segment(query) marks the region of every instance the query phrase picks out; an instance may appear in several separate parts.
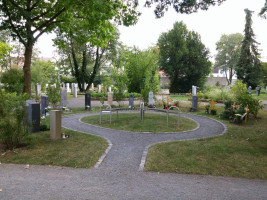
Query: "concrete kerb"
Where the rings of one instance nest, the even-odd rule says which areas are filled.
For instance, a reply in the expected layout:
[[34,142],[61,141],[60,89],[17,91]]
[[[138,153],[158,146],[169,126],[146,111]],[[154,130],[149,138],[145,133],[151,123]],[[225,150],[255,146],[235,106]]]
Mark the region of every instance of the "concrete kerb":
[[[166,140],[166,141],[159,142],[157,143],[151,144],[145,147],[145,151],[144,149],[140,165],[139,166],[139,171],[144,171],[144,169],[148,153],[150,147],[154,145],[163,143],[174,142],[174,140],[170,140]],[[224,127],[224,131],[221,133],[215,136],[208,137],[204,137],[206,138],[217,137],[223,135],[227,130],[227,126],[221,122],[215,119],[209,118],[205,116],[201,116],[203,117],[214,120],[215,121],[219,123]],[[197,140],[195,139],[184,139],[180,140],[175,140],[176,141],[184,141]],[[199,128],[199,127],[195,129],[193,130],[195,130]],[[196,114],[191,114],[194,115]],[[196,116],[198,116],[197,114]]]
[[[175,141],[183,141],[196,140],[194,139],[184,139],[180,140],[168,140],[156,143],[151,144],[145,147],[145,149],[144,149],[138,171],[143,171],[147,157],[149,148],[153,145],[157,144],[170,142]],[[108,138],[94,134],[90,133],[85,133],[88,134],[89,134],[97,136],[102,137],[107,140],[108,144],[108,147],[104,153],[100,158],[96,164],[95,164],[94,168],[98,168],[101,164],[105,158],[112,147],[112,143],[111,142]],[[197,122],[197,127],[195,129],[186,131],[176,132],[157,132],[158,134],[165,133],[184,133],[192,131],[194,131],[200,128],[200,124],[196,121],[193,119],[189,117],[185,117],[188,118],[194,121],[196,124]],[[215,119],[210,118],[205,116],[201,116],[201,117],[213,120],[217,122],[223,126],[224,127],[224,131],[221,133],[215,136],[210,136],[213,137],[220,136],[224,134],[227,130],[227,126],[221,122]],[[80,123],[92,126],[103,129],[110,130],[117,130],[115,129],[111,129],[89,124],[83,122],[80,120],[84,117],[79,118],[79,120]],[[141,134],[146,133],[152,133],[150,132],[138,132],[126,131],[120,130],[121,132],[130,133],[137,133]],[[62,126],[67,129],[69,129],[74,131],[78,131],[76,130]],[[190,115],[200,116],[201,115],[191,114]],[[211,138],[209,137],[203,137],[206,138]],[[97,114],[99,113],[94,113]]]

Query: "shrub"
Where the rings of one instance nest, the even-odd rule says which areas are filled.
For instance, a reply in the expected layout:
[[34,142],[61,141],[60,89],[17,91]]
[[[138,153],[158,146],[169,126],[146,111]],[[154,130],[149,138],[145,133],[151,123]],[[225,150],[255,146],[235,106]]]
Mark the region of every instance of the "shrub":
[[22,95],[18,95],[15,93],[7,93],[1,90],[0,91],[0,103],[1,101],[0,108],[0,139],[5,148],[10,149],[20,146],[23,142],[23,141],[28,134],[28,124],[25,118],[25,102],[27,98],[28,100],[28,95],[24,94]]
[[52,104],[53,109],[58,107],[60,103],[61,99],[60,88],[58,84],[56,87],[51,86],[47,88],[47,93],[49,102]]
[[257,115],[260,109],[263,109],[263,107],[264,106],[260,105],[260,100],[259,100],[255,98],[250,94],[248,94],[248,90],[246,84],[244,84],[241,80],[237,80],[236,84],[233,86],[232,91],[232,92],[235,96],[235,98],[238,105],[239,103],[244,111],[244,109],[247,105],[249,109],[249,114],[252,114],[256,119],[257,117]]
[[10,92],[16,92],[17,94],[21,94],[23,93],[24,81],[23,70],[20,68],[16,66],[17,67],[12,67],[8,70],[2,73],[1,82],[4,83],[4,87],[5,91]]

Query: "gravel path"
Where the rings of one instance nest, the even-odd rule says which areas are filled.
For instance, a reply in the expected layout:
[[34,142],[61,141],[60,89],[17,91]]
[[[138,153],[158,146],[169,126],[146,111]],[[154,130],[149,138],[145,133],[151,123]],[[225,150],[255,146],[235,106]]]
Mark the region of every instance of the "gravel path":
[[82,132],[95,134],[105,138],[112,143],[111,147],[103,161],[97,168],[87,169],[76,169],[64,167],[32,166],[28,169],[25,169],[25,165],[1,164],[0,169],[0,198],[1,200],[18,199],[107,199],[143,199],[147,200],[152,199],[213,199],[267,199],[267,181],[235,178],[194,175],[167,174],[162,174],[140,171],[140,167],[141,161],[145,154],[146,149],[152,144],[164,141],[194,139],[219,135],[225,131],[224,125],[217,121],[204,117],[194,115],[184,114],[182,115],[196,121],[200,126],[196,129],[188,132],[163,134],[157,133],[135,133],[102,128],[79,122],[80,118],[89,114],[78,114],[80,115],[65,116],[62,120],[63,126],[69,128]]

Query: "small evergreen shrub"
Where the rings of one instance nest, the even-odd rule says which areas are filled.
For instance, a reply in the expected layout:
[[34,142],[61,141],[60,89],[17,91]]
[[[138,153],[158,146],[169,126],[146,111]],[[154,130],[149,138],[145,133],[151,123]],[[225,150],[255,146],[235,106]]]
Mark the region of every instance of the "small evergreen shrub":
[[19,146],[22,145],[25,138],[28,134],[28,123],[26,115],[25,102],[25,101],[30,98],[26,94],[20,95],[15,94],[17,93],[7,93],[1,90],[0,91],[0,140],[6,149],[11,149]]

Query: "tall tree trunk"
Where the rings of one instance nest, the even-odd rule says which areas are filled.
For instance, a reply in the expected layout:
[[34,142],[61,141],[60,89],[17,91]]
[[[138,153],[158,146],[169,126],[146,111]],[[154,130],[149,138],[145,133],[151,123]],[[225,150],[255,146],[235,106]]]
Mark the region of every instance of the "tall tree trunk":
[[25,46],[25,50],[24,57],[25,59],[23,68],[24,76],[24,93],[26,93],[30,95],[31,95],[31,71],[30,66],[31,68],[31,62],[33,47],[32,43],[31,45]]
[[230,67],[229,78],[229,85],[233,84],[232,83],[233,71],[233,67]]
[[96,54],[95,65],[94,63],[93,71],[88,80],[88,85],[86,89],[90,89],[89,88],[94,81],[97,71],[99,70],[100,64],[101,59],[103,54],[100,54],[99,51],[99,47],[97,47]]

